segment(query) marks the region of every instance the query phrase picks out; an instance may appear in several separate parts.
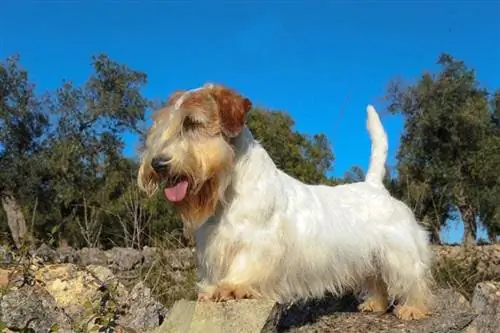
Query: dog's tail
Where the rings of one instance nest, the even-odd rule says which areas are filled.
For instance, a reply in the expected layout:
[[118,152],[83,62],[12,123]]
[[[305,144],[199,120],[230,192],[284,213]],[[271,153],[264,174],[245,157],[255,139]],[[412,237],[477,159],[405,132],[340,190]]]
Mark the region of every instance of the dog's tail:
[[381,122],[378,113],[372,105],[368,105],[366,109],[367,111],[367,128],[372,142],[371,149],[370,165],[367,173],[365,179],[366,182],[379,186],[383,184],[383,179],[385,175],[385,165],[387,157],[388,147],[388,142],[387,135]]

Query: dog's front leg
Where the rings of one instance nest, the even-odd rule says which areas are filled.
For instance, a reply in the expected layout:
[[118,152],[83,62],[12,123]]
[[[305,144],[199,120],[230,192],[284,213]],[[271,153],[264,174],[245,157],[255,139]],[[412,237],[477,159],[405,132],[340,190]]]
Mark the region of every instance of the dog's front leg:
[[264,260],[262,256],[258,253],[252,253],[249,251],[240,251],[229,264],[227,272],[223,278],[213,285],[206,285],[201,288],[198,299],[202,301],[224,301],[242,299],[258,298],[262,296],[261,291],[261,287],[267,282],[273,269],[273,266],[268,266],[269,260]]

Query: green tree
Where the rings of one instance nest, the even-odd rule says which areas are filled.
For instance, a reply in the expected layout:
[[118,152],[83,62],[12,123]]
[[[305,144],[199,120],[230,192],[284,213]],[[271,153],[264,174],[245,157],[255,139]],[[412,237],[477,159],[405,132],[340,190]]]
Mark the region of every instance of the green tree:
[[41,100],[35,95],[34,86],[29,80],[28,72],[21,67],[19,63],[20,58],[16,55],[8,58],[0,64],[0,195],[2,204],[11,234],[15,244],[20,247],[22,239],[27,236],[28,228],[22,205],[33,191],[33,185],[37,183],[33,172],[37,166],[39,153],[43,147],[44,135],[49,125],[47,115],[42,107]]
[[482,190],[491,177],[491,166],[486,168],[481,157],[499,149],[491,138],[492,121],[487,92],[479,87],[474,71],[468,68],[464,63],[447,54],[441,54],[437,63],[443,68],[434,76],[426,72],[416,83],[405,87],[399,82],[394,83],[388,88],[389,111],[393,113],[401,113],[405,121],[400,150],[398,154],[398,171],[401,181],[407,188],[406,201],[412,205],[421,207],[416,211],[419,217],[429,225],[432,232],[437,233],[441,226],[451,215],[452,207],[457,207],[464,223],[464,243],[471,244],[475,242],[478,220],[487,225],[491,221],[482,216],[482,208],[486,206]]
[[248,125],[254,136],[264,147],[268,152],[278,168],[303,181],[311,184],[328,183],[332,181],[327,174],[333,164],[334,156],[327,138],[324,134],[317,134],[310,136],[299,132],[293,129],[294,123],[293,119],[289,115],[284,112],[258,108],[254,108],[249,112]]
[[121,197],[135,165],[125,159],[122,153],[124,147],[123,134],[130,131],[134,133],[140,132],[145,113],[150,104],[140,91],[147,81],[146,74],[129,68],[110,59],[104,55],[99,55],[92,58],[92,66],[94,71],[83,86],[78,87],[67,81],[51,96],[51,113],[55,123],[45,155],[45,177],[50,183],[46,190],[45,197],[50,198],[50,218],[44,221],[46,226],[44,230],[58,223],[62,237],[68,237],[71,243],[81,245],[81,234],[86,234],[86,244],[98,241],[99,235],[91,235],[90,228],[106,231],[105,218],[109,206]]

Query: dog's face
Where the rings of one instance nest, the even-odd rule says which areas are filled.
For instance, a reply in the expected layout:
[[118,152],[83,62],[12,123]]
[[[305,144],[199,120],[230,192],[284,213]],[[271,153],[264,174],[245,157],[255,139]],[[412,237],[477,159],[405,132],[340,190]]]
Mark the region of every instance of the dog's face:
[[142,155],[138,179],[139,187],[151,196],[161,189],[164,193],[165,198],[177,206],[185,223],[197,224],[213,214],[217,203],[221,198],[230,181],[229,175],[233,166],[234,152],[229,140],[239,134],[245,125],[246,114],[252,106],[249,100],[230,89],[220,85],[206,84],[200,88],[189,91],[177,91],[170,96],[166,106],[153,114],[153,124],[148,133],[145,149]]

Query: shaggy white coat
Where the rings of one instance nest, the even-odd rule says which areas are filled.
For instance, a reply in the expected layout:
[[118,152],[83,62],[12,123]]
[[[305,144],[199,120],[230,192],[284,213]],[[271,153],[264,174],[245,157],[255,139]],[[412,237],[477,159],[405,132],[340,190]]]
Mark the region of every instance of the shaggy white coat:
[[374,107],[367,106],[367,126],[372,142],[372,150],[370,166],[364,182],[337,186],[307,185],[279,170],[263,147],[254,138],[246,127],[234,142],[237,160],[233,171],[231,185],[226,194],[227,200],[210,220],[201,226],[195,233],[202,287],[209,288],[222,283],[249,285],[261,295],[285,302],[322,296],[327,290],[337,295],[360,288],[369,276],[379,275],[387,285],[389,296],[405,301],[424,296],[428,292],[426,282],[430,261],[427,233],[418,225],[410,209],[400,201],[390,196],[382,182],[388,146],[386,134]]

